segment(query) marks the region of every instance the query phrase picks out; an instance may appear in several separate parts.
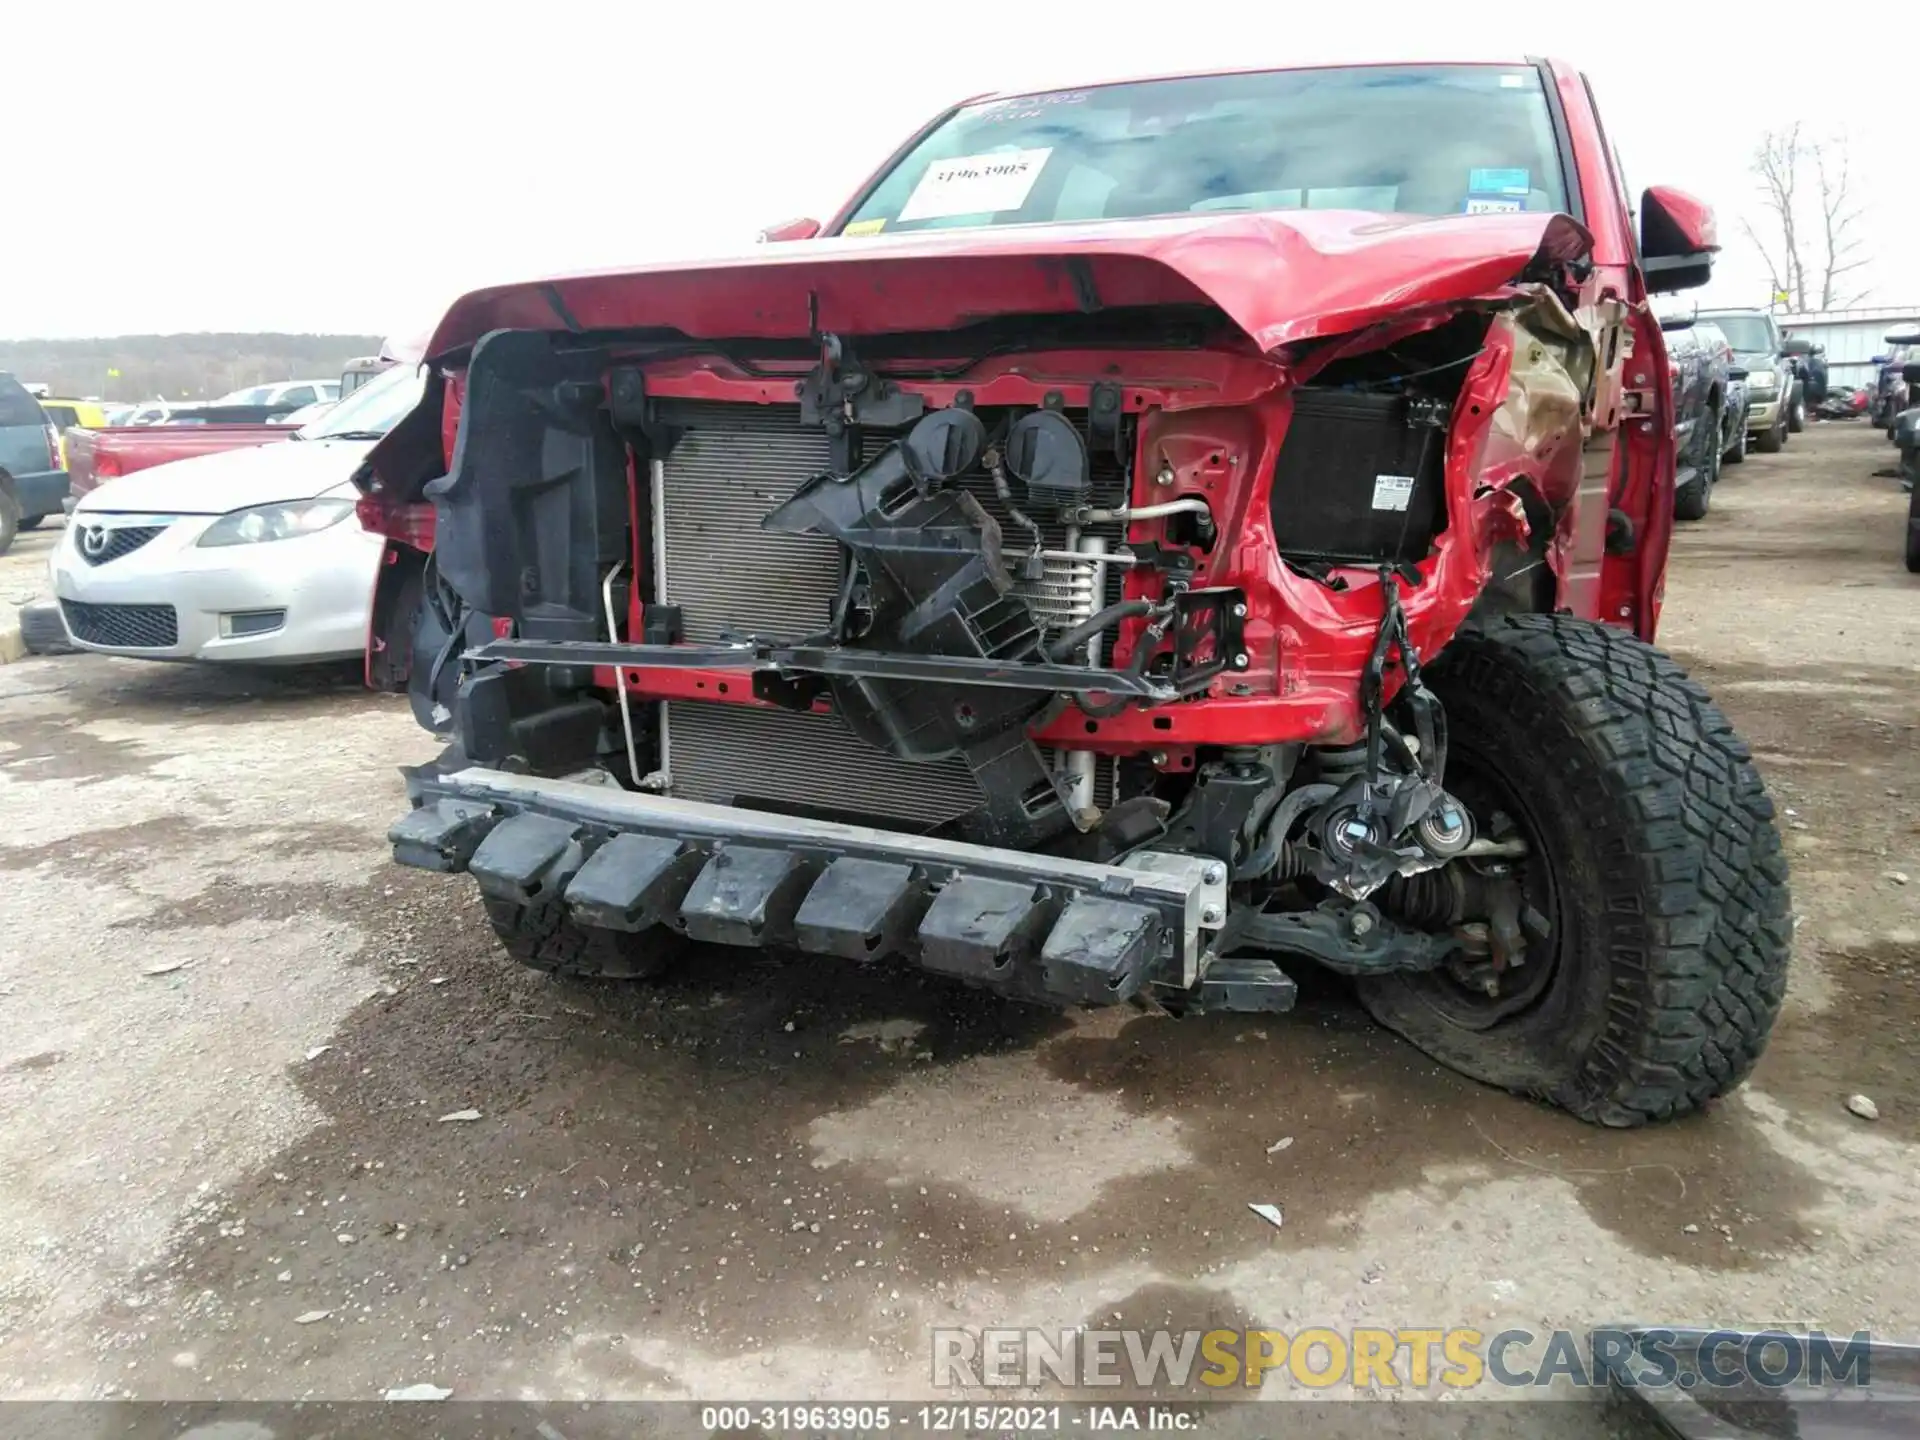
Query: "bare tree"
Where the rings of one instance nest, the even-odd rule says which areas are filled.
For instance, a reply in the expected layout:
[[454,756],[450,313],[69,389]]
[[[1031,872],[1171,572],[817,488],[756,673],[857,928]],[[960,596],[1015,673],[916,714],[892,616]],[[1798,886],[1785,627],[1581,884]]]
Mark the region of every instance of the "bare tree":
[[[1750,218],[1742,221],[1743,230],[1765,258],[1775,295],[1784,294],[1794,310],[1842,308],[1858,302],[1867,293],[1844,278],[1866,266],[1867,257],[1856,231],[1863,212],[1851,188],[1850,159],[1844,136],[1822,141],[1807,141],[1798,122],[1785,130],[1765,132],[1749,167],[1758,181],[1766,237]],[[1808,168],[1812,173],[1811,195],[1803,177]]]
[[1806,283],[1796,195],[1803,153],[1798,121],[1789,130],[1765,132],[1750,165],[1760,183],[1761,199],[1775,237],[1773,243],[1763,240],[1750,219],[1742,221],[1744,231],[1762,253],[1769,270],[1774,294],[1787,293],[1795,310],[1806,310]]
[[1850,158],[1844,137],[1814,146],[1812,150],[1822,226],[1820,309],[1847,308],[1866,296],[1866,288],[1855,288],[1843,278],[1867,264],[1862,242],[1854,232],[1862,213],[1850,190]]

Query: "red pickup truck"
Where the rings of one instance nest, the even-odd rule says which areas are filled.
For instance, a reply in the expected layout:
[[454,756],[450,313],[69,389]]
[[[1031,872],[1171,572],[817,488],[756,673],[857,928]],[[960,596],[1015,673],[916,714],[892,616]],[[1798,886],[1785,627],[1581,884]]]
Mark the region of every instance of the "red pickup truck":
[[472,875],[507,953],[545,971],[642,977],[682,939],[799,949],[824,987],[844,962],[908,964],[1012,998],[1064,1006],[1127,1003],[1178,1012],[1286,1010],[1300,963],[1348,975],[1373,1016],[1457,1070],[1613,1126],[1687,1113],[1742,1082],[1766,1043],[1785,990],[1790,933],[1786,868],[1768,794],[1727,719],[1654,641],[1674,515],[1675,448],[1668,359],[1648,294],[1703,284],[1717,243],[1705,206],[1662,187],[1630,201],[1583,75],[1558,61],[1246,71],[991,97],[956,105],[909,139],[829,224],[792,223],[752,256],[497,286],[457,300],[432,338],[427,392],[359,473],[362,521],[391,539],[375,615],[417,605],[409,686],[416,714],[449,748],[409,777],[414,809],[390,831],[399,863]]
[[105,481],[164,463],[227,449],[255,446],[289,438],[294,432],[286,426],[255,423],[107,427],[95,430],[72,428],[65,433],[70,492],[63,505],[70,514],[81,497]]

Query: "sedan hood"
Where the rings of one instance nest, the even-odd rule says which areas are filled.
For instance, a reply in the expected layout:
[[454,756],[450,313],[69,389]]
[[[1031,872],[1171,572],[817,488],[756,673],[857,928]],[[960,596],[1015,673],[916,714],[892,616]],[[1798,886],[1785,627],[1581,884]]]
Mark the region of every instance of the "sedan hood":
[[215,514],[271,502],[311,498],[345,482],[373,447],[371,442],[318,440],[307,441],[284,440],[247,448],[222,451],[171,462],[108,481],[81,498],[76,513]]
[[996,316],[1171,305],[1213,305],[1223,312],[1263,350],[1352,330],[1418,306],[1463,301],[1505,287],[1536,261],[1570,262],[1590,250],[1592,236],[1569,216],[1540,213],[1424,217],[1364,212],[1299,211],[1019,226],[768,244],[746,255],[480,289],[456,301],[428,343],[429,354],[445,356],[500,328],[541,330],[639,328],[706,338],[803,339],[822,330],[859,334],[953,329]]

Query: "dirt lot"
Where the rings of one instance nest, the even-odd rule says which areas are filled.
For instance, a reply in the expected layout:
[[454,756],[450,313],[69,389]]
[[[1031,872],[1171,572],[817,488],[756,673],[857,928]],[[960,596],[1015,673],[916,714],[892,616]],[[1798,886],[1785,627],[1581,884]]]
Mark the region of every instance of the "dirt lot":
[[[382,833],[403,806],[396,766],[431,752],[399,702],[364,695],[338,674],[271,679],[70,656],[0,667],[0,1317],[0,1397],[370,1397],[393,1385],[433,1381],[462,1397],[907,1396],[926,1392],[931,1325],[1572,1324],[1608,1320],[1798,1322],[1920,1340],[1920,1190],[1920,583],[1900,567],[1900,497],[1883,440],[1856,424],[1817,431],[1727,474],[1707,520],[1683,530],[1663,632],[1750,738],[1785,814],[1801,925],[1788,1010],[1753,1083],[1708,1115],[1651,1132],[1605,1133],[1457,1079],[1367,1024],[1336,986],[1312,985],[1297,1013],[1267,1022],[1037,1015],[902,973],[712,951],[659,986],[631,989],[554,984],[497,960],[467,885],[390,868]],[[50,536],[29,536],[0,589],[34,592]],[[1853,1091],[1878,1102],[1877,1124],[1845,1113]],[[1282,1205],[1283,1231],[1249,1214],[1250,1200]]]

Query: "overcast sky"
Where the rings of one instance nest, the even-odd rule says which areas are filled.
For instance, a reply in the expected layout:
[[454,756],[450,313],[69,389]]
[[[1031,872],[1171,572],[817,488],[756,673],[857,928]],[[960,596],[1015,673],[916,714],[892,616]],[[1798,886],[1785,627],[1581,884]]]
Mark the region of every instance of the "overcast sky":
[[1697,192],[1719,208],[1724,252],[1710,300],[1764,304],[1768,274],[1737,223],[1758,212],[1746,164],[1763,129],[1799,119],[1816,133],[1850,132],[1854,173],[1867,203],[1870,304],[1920,301],[1904,261],[1916,232],[1911,135],[1899,116],[1911,57],[1837,11],[1731,5],[1357,4],[980,0],[947,6],[717,3],[500,5],[411,0],[335,5],[143,3],[7,6],[5,111],[13,144],[0,212],[0,334],[10,338],[225,329],[396,333],[424,331],[458,292],[498,280],[739,248],[771,221],[831,212],[903,135],[950,102],[977,91],[1053,87],[1141,73],[1343,60],[1507,59],[1547,52],[1588,71],[1634,187],[1668,182]]

